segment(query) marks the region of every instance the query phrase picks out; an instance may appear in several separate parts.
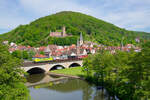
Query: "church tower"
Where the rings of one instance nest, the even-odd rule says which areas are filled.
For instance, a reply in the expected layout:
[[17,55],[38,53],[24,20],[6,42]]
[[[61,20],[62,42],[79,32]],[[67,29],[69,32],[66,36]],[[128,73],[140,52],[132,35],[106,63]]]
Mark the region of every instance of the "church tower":
[[83,45],[83,37],[81,32],[80,35],[80,41],[79,42],[80,46]]
[[80,42],[81,41],[77,40],[77,56],[81,55],[80,54]]

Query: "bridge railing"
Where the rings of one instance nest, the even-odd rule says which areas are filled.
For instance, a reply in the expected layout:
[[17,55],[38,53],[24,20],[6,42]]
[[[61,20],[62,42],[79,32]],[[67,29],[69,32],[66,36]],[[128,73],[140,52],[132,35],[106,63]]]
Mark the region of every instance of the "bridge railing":
[[59,63],[65,62],[76,61],[82,60],[82,58],[71,58],[67,59],[59,59],[50,61],[38,62],[24,62],[21,67],[26,67],[38,65],[50,64]]

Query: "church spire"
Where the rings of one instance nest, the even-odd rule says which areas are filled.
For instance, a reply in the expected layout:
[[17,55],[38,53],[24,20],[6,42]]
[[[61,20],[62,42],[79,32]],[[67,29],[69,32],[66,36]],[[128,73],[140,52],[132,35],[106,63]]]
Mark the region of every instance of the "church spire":
[[83,39],[82,32],[80,34],[80,42],[79,40],[80,43],[80,47],[83,43]]
[[80,42],[78,38],[77,40],[77,54],[79,57],[80,53]]
[[79,39],[77,39],[77,47],[79,47]]

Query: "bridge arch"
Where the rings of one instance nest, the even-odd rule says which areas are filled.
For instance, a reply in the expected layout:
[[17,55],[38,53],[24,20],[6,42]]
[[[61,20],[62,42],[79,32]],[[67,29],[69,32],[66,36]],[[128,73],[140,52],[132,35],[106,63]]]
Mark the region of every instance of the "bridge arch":
[[69,68],[74,67],[78,67],[82,65],[78,63],[73,63],[69,65]]
[[35,74],[45,73],[46,71],[43,69],[39,67],[35,67],[30,69],[26,72],[30,74],[30,75]]
[[50,68],[49,71],[51,70],[64,69],[66,68],[62,65],[60,64],[56,65],[55,65]]

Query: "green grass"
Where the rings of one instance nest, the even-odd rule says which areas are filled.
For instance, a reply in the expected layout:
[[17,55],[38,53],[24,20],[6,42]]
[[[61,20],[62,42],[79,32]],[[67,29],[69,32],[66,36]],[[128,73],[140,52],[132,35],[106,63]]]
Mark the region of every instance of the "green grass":
[[82,67],[74,67],[66,69],[54,70],[50,72],[55,72],[55,73],[68,75],[79,76],[83,76],[84,74],[83,70],[82,72]]

